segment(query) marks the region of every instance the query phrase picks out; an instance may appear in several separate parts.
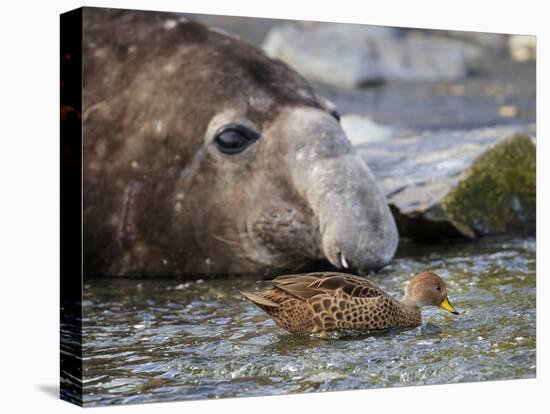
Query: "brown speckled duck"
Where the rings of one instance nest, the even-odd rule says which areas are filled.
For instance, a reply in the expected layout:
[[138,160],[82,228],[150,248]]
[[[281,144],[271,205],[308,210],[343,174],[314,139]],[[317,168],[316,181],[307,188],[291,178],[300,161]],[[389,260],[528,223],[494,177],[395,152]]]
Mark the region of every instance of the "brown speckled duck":
[[438,306],[454,314],[459,314],[448,300],[445,282],[434,272],[423,272],[414,276],[407,287],[404,298],[399,300],[387,294],[368,280],[354,275],[334,272],[318,272],[283,276],[273,279],[273,288],[255,293],[241,292],[243,296],[254,303],[271,316],[278,325],[288,331],[299,334],[318,333],[326,333],[333,331],[379,330],[394,327],[414,327],[421,325],[421,307],[426,306]]

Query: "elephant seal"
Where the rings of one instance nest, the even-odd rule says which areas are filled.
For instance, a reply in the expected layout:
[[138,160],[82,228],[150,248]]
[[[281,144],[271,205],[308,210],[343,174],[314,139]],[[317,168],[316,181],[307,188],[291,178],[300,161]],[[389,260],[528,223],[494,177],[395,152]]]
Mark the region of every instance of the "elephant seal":
[[237,38],[172,13],[83,8],[83,170],[84,270],[85,274],[163,276],[248,273],[273,274],[305,268],[314,261],[326,259],[337,268],[364,271],[385,265],[394,255],[399,235],[385,199],[367,165],[356,155],[340,125],[335,109],[292,69]]

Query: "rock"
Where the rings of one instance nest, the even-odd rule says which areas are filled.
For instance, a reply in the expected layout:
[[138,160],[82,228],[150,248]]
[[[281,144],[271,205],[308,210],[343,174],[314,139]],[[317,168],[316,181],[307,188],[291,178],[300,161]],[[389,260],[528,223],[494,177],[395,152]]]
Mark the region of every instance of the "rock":
[[362,25],[316,23],[305,25],[288,24],[272,28],[268,34],[264,43],[264,48],[269,55],[283,60],[309,79],[344,88],[356,88],[369,84],[391,79],[433,81],[451,81],[466,78],[468,71],[468,62],[482,55],[480,47],[456,39],[452,39],[416,31],[403,31],[393,28]]
[[536,60],[536,36],[530,35],[511,35],[508,40],[509,52],[511,58],[515,61],[519,62],[532,61]]
[[385,79],[397,79],[415,81],[454,81],[466,78],[471,64],[479,59],[482,53],[480,48],[456,39],[450,39],[420,32],[412,31],[402,39],[385,42],[381,42],[379,51]]
[[457,39],[463,40],[482,47],[489,52],[500,53],[506,53],[508,47],[507,45],[508,35],[499,33],[488,33],[480,32],[460,31],[450,30],[443,32],[448,36]]
[[536,151],[534,138],[534,125],[515,125],[470,130],[426,132],[416,136],[381,140],[356,147],[357,152],[363,156],[384,190],[397,223],[401,236],[421,241],[435,241],[446,238],[463,237],[474,238],[484,235],[508,233],[532,234],[536,230]]
[[366,115],[362,114],[349,114],[341,117],[341,125],[353,146],[358,146],[393,138],[414,135],[415,130],[397,127],[385,125],[376,122]]
[[[367,113],[372,120],[382,124],[387,124],[416,129],[420,131],[440,129],[470,129],[505,124],[515,124],[532,123],[536,121],[536,62],[516,63],[506,55],[490,56],[488,52],[486,60],[478,64],[481,70],[461,81],[445,82],[412,82],[393,80],[377,86],[359,89],[343,89],[318,82],[313,84],[317,91],[336,105],[340,114]],[[503,105],[516,107],[515,117],[502,117],[498,111],[504,111],[505,116],[513,112],[498,109]]]
[[353,88],[368,83],[378,82],[382,80],[382,74],[378,57],[378,47],[375,42],[382,39],[388,40],[397,37],[396,29],[373,26],[335,24],[319,23],[299,26],[294,24],[288,24],[271,29],[267,36],[263,46],[269,56],[278,58],[286,62],[307,78],[346,88]]

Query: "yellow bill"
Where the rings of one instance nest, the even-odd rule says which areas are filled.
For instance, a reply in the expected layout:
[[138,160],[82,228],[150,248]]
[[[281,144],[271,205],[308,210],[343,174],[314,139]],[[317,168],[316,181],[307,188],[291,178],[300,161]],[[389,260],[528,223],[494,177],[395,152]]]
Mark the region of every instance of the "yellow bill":
[[459,313],[451,304],[446,296],[439,306],[444,309],[456,315],[460,314]]

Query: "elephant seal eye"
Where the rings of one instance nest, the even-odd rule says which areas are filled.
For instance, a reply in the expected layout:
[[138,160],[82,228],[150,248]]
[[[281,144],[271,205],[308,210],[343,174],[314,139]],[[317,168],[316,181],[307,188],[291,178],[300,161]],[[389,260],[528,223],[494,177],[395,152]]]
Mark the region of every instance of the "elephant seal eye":
[[339,123],[340,121],[340,117],[341,119],[339,112],[336,110],[334,109],[330,111],[330,115],[335,118]]
[[227,154],[236,154],[241,152],[251,144],[258,140],[261,137],[258,133],[240,124],[229,124],[222,127],[217,131],[214,139],[214,143],[220,152]]

